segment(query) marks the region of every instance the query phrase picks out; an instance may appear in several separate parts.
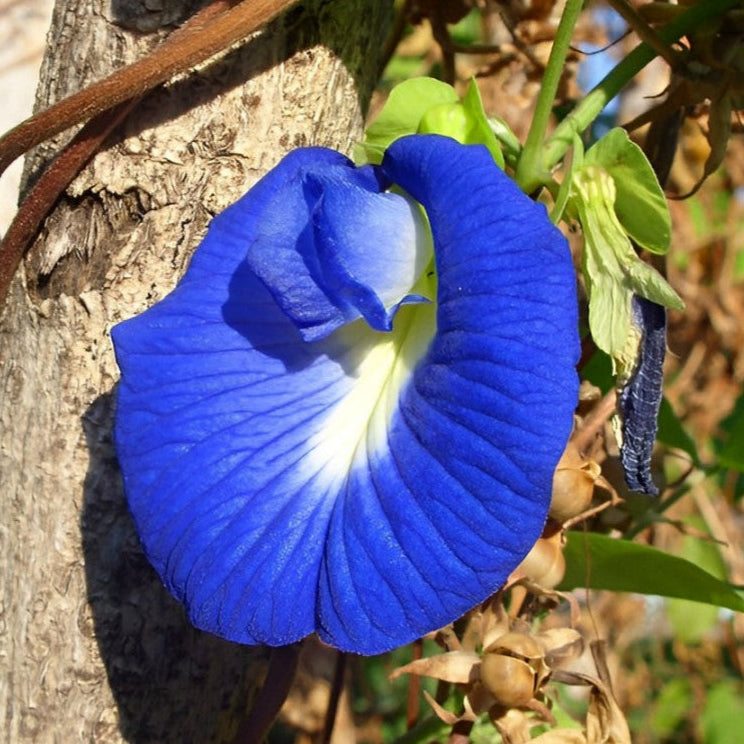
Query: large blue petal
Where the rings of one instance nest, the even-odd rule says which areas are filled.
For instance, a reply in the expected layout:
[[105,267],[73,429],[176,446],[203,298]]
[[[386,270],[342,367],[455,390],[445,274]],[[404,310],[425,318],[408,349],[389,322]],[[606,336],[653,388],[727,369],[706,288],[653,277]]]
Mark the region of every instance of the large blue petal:
[[[306,341],[282,302],[300,286],[316,309],[322,306],[304,259],[293,277],[282,274],[298,252],[297,236],[311,230],[353,236],[353,229],[337,222],[343,210],[333,206],[319,222],[315,201],[306,197],[318,173],[344,163],[327,151],[302,151],[287,160],[214,223],[177,289],[148,312],[113,329],[122,378],[118,395],[116,441],[130,506],[149,559],[197,626],[239,642],[284,645],[313,632],[339,648],[364,653],[382,652],[449,622],[497,589],[539,536],[547,511],[553,470],[569,433],[577,391],[574,275],[567,246],[542,209],[521,194],[482,148],[466,147],[444,138],[415,136],[394,143],[383,164],[383,173],[425,206],[434,236],[438,281],[437,304],[405,306],[396,315],[393,333],[378,333],[360,318],[313,342]],[[334,272],[335,261],[364,285],[385,273],[384,266],[367,278],[362,253],[319,255],[319,274]],[[272,235],[282,272],[245,260],[248,249]],[[323,198],[343,205],[349,180],[334,188],[329,177],[323,184]],[[277,193],[295,213],[276,215]],[[370,208],[365,230],[376,228]],[[413,252],[404,270],[416,264]]]

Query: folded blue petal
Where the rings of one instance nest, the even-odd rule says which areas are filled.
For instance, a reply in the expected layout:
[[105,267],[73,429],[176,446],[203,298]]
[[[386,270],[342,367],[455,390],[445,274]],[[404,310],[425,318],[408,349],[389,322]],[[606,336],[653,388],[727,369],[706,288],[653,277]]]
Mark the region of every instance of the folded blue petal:
[[308,342],[322,338],[343,324],[362,316],[377,330],[391,330],[394,313],[400,303],[428,301],[424,298],[405,296],[432,258],[423,218],[416,207],[400,195],[382,192],[390,184],[379,181],[380,172],[372,167],[356,168],[348,159],[335,152],[316,147],[292,152],[247,196],[223,214],[223,227],[244,238],[246,266],[263,282],[281,308]]
[[[575,279],[567,244],[544,213],[497,168],[486,150],[434,136],[413,136],[392,144],[380,170],[356,169],[342,156],[319,148],[292,153],[239,202],[215,219],[178,288],[152,309],[112,330],[122,377],[118,393],[116,444],[130,507],[148,558],[197,626],[241,643],[287,644],[314,632],[337,648],[368,654],[385,651],[448,623],[498,589],[538,537],[548,510],[553,470],[570,432],[578,384],[574,367],[578,354]],[[398,194],[381,192],[394,183],[423,205],[433,232],[436,277],[415,205]],[[413,297],[435,297],[436,304],[406,304]]]

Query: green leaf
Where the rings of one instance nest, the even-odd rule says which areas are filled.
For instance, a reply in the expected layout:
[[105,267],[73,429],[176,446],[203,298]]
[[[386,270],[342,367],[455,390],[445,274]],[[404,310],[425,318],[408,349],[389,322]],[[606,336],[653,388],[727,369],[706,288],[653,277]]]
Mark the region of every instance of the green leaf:
[[510,166],[515,168],[522,150],[522,146],[519,140],[505,120],[499,117],[488,117],[488,123],[498,142],[499,146]]
[[[668,599],[667,604],[667,615],[679,639],[687,643],[698,643],[716,625],[718,617],[718,608],[681,599]],[[718,546],[712,541],[686,535],[683,539],[680,553],[682,557],[718,579],[725,577],[725,567]],[[704,532],[707,531],[705,523],[702,519],[693,517],[687,523]]]
[[718,453],[718,461],[721,466],[735,471],[744,473],[744,392],[738,399],[731,414],[721,423],[721,428],[727,435]]
[[742,736],[741,731],[741,723],[744,718],[744,704],[738,684],[732,680],[725,680],[712,685],[706,697],[704,708],[700,720],[702,731],[702,740],[707,744],[740,744]]
[[693,464],[700,468],[701,464],[696,444],[684,428],[681,421],[672,408],[665,396],[661,403],[658,420],[657,440],[669,447],[675,448],[683,451],[690,455]]
[[625,231],[639,245],[654,253],[663,254],[667,252],[671,237],[671,219],[666,199],[651,165],[640,147],[630,140],[625,130],[621,128],[614,128],[591,147],[586,154],[586,163],[599,166],[610,174],[616,185],[615,211]]
[[610,356],[598,349],[591,357],[581,370],[581,374],[582,378],[599,388],[603,395],[612,390],[615,384]]
[[357,155],[363,155],[369,163],[380,164],[386,148],[394,141],[403,136],[416,133],[427,110],[437,105],[458,103],[458,97],[453,87],[430,77],[420,77],[404,81],[395,87],[391,92],[386,103],[375,121],[367,128],[365,140],[361,146],[361,152]]
[[580,587],[681,598],[744,612],[744,594],[729,584],[713,576],[689,561],[648,546],[595,533],[569,532],[564,551],[567,565],[566,574],[558,589],[569,590]]
[[689,680],[683,677],[678,677],[666,682],[659,695],[653,705],[653,711],[650,724],[651,729],[658,739],[669,740],[678,729],[683,726],[688,713],[692,707],[692,690]]
[[596,165],[588,165],[584,165],[576,171],[572,180],[571,204],[579,217],[584,234],[584,247],[582,255],[582,267],[589,298],[589,324],[592,335],[597,346],[611,356],[616,364],[623,370],[632,369],[637,347],[637,334],[633,333],[631,306],[632,295],[636,294],[671,308],[682,309],[684,305],[679,297],[661,275],[637,256],[628,237],[615,212],[616,184],[609,172]]

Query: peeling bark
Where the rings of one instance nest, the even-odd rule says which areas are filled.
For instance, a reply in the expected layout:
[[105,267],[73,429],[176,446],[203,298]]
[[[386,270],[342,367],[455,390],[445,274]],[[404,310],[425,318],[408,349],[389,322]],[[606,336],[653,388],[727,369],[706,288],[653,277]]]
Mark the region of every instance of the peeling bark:
[[[0,655],[4,680],[0,687],[0,738],[10,744],[63,742],[194,744],[231,740],[263,672],[265,650],[237,646],[192,629],[144,559],[125,505],[111,439],[114,388],[118,375],[108,333],[112,325],[145,309],[172,289],[212,216],[240,196],[287,151],[301,145],[325,145],[348,152],[361,133],[362,115],[372,87],[392,3],[360,0],[313,0],[288,12],[251,39],[148,96],[74,183],[49,219],[13,282],[0,322]],[[163,24],[181,20],[198,2],[126,0],[58,0],[37,100],[42,107],[144,54],[164,36]],[[29,157],[25,174],[30,179],[61,144],[60,137]]]

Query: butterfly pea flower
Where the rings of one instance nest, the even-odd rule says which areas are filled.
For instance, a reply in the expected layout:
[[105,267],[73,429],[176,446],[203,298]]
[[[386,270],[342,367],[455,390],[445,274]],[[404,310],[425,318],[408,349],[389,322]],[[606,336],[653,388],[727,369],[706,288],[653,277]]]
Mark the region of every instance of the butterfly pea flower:
[[148,559],[195,626],[239,643],[284,645],[313,633],[339,649],[365,654],[381,653],[449,623],[497,590],[539,537],[549,506],[553,471],[570,433],[578,383],[574,367],[578,351],[574,271],[566,242],[541,207],[521,193],[484,148],[433,135],[413,135],[393,143],[380,166],[356,167],[340,153],[318,147],[291,152],[238,202],[216,217],[177,289],[146,312],[115,327],[112,333],[120,370],[115,436],[129,506]]

